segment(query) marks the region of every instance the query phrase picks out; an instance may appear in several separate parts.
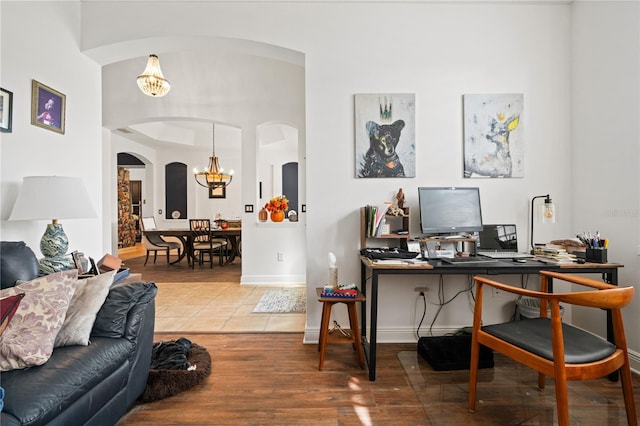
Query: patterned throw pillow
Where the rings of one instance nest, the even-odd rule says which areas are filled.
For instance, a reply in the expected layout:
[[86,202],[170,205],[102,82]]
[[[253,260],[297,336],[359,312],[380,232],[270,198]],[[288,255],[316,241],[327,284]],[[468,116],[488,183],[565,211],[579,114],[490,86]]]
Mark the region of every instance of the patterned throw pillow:
[[0,298],[6,297],[20,293],[25,294],[19,307],[4,333],[0,337],[0,371],[8,371],[43,364],[48,360],[52,353],[55,339],[62,325],[71,299],[75,289],[77,278],[77,270],[68,270],[37,278],[7,289],[0,290]]
[[61,329],[56,336],[54,347],[76,345],[88,346],[89,339],[97,314],[104,302],[107,296],[114,277],[117,271],[113,270],[96,276],[85,279],[79,279],[68,309]]
[[20,293],[18,294],[0,299],[0,334],[1,336],[16,312],[21,300],[24,296],[24,293]]

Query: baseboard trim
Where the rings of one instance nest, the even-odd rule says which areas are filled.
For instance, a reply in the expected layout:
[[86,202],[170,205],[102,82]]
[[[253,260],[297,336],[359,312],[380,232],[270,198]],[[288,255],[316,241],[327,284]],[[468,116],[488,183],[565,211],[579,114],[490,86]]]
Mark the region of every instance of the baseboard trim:
[[[377,343],[417,343],[418,339],[414,329],[404,328],[389,328],[379,327],[377,335]],[[453,334],[460,330],[463,326],[455,328],[447,328],[443,327],[433,328],[431,334],[421,329],[420,337],[427,336],[439,336]],[[305,344],[317,344],[319,340],[319,327],[310,328],[306,327],[303,342]],[[629,361],[632,371],[637,374],[640,374],[640,353],[635,351],[629,350]]]
[[270,286],[284,287],[291,286],[306,286],[306,276],[288,275],[276,275],[278,276],[270,275],[265,276],[255,275],[241,275],[240,284],[243,285]]
[[[421,330],[420,336],[417,336],[414,329],[408,328],[378,328],[377,337],[377,343],[417,343],[419,337],[430,336],[438,336],[454,334],[460,330],[463,326],[454,328],[433,328],[431,333]],[[317,344],[319,339],[319,327],[314,327],[312,328],[306,327],[303,342],[306,344]]]
[[640,374],[640,353],[635,351],[629,350],[628,352],[629,356],[629,360],[630,366],[633,372],[637,374]]

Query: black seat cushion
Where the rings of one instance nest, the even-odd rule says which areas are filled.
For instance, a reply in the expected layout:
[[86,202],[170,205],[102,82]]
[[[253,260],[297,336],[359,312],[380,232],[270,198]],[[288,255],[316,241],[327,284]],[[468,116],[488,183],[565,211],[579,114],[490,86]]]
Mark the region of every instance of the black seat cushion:
[[[549,360],[553,360],[553,355],[551,335],[551,322],[549,318],[535,318],[481,327],[485,332],[542,357]],[[570,325],[563,323],[562,328],[565,350],[565,362],[569,364],[581,364],[601,360],[614,353],[616,348],[613,344],[598,336]]]

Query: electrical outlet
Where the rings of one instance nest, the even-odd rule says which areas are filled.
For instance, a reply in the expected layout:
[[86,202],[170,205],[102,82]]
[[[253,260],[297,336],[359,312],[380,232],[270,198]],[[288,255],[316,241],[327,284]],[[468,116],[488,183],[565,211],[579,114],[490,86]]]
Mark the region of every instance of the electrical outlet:
[[284,260],[284,254],[282,252],[278,252],[277,255],[277,261],[279,262],[283,262]]
[[415,287],[414,291],[417,293],[426,293],[428,290],[428,288],[426,287]]

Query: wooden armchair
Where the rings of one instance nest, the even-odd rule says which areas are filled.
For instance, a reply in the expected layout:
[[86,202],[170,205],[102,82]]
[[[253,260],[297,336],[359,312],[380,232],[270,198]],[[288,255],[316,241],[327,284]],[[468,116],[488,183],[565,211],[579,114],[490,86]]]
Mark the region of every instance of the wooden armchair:
[[224,238],[214,238],[211,229],[211,221],[208,219],[189,219],[192,236],[191,240],[192,242],[191,253],[193,254],[192,269],[194,266],[196,257],[196,253],[198,253],[199,265],[203,265],[205,253],[208,256],[211,269],[213,266],[213,258],[215,253],[217,252],[219,256],[219,262],[220,266],[223,266],[223,258],[226,252],[227,240]]
[[[470,412],[475,412],[479,351],[480,343],[518,362],[538,371],[538,387],[541,391],[545,386],[545,375],[555,379],[558,425],[569,425],[567,381],[599,378],[619,370],[621,379],[628,424],[636,426],[638,422],[634,402],[631,375],[621,309],[630,303],[634,294],[634,287],[619,287],[583,277],[541,270],[541,291],[535,291],[514,287],[481,277],[475,277],[476,293],[472,340],[468,407]],[[483,289],[485,285],[524,296],[540,299],[540,318],[529,319],[493,325],[482,326]],[[560,303],[611,310],[615,345],[600,337],[568,324],[562,324]],[[587,291],[560,293],[548,293],[552,278],[592,288]],[[551,318],[548,318],[548,305],[550,305]]]

